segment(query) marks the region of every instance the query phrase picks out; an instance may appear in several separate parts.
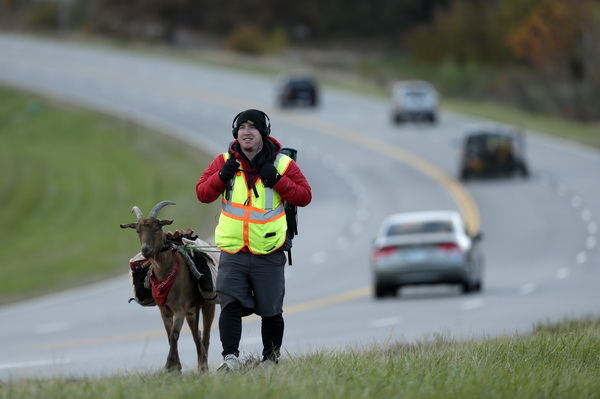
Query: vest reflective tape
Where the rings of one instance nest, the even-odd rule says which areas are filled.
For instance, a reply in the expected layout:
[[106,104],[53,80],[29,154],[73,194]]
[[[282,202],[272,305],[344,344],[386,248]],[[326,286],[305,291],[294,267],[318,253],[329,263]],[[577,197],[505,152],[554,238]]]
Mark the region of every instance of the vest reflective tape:
[[[230,183],[223,196],[222,203],[222,208],[215,234],[216,245],[224,251],[234,253],[240,251],[245,245],[254,254],[268,254],[280,248],[285,242],[287,226],[283,201],[276,191],[263,185],[260,179],[256,182],[256,196],[252,189],[246,185],[245,172],[239,171]],[[291,161],[290,157],[279,153],[274,161],[279,174],[284,175]],[[228,160],[228,154],[224,154],[224,159]]]
[[222,208],[222,212],[227,213],[231,217],[235,219],[244,219],[246,218],[253,223],[265,223],[281,214],[284,210],[283,204],[281,204],[275,209],[271,209],[266,211],[247,206],[239,206],[239,204],[235,204],[223,200]]

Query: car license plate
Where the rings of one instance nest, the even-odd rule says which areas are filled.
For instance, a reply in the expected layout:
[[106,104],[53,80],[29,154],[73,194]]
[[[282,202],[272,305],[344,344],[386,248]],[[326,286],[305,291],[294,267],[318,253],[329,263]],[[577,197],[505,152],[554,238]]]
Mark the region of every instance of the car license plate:
[[408,250],[403,253],[403,260],[408,263],[421,263],[425,261],[428,257],[428,255],[427,251],[421,250]]
[[438,274],[429,272],[422,272],[418,273],[411,273],[403,275],[402,278],[405,283],[423,283],[434,282],[440,279],[439,278]]

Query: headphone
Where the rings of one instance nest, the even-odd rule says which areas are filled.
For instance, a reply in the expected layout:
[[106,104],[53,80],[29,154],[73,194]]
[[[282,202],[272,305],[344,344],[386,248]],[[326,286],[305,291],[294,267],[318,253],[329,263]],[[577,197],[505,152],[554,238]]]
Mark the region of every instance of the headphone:
[[[255,111],[259,112],[265,117],[266,125],[263,133],[260,134],[265,138],[269,136],[271,131],[271,123],[269,118],[267,114],[262,111],[258,110]],[[232,132],[234,139],[237,139],[238,133],[236,126],[235,126],[238,118],[246,111],[242,111],[235,116],[232,122]]]

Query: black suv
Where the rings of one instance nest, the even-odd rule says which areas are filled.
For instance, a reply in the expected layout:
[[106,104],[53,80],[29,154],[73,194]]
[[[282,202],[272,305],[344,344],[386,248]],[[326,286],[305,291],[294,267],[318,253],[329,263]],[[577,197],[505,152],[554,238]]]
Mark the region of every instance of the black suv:
[[471,128],[467,133],[463,142],[460,166],[460,180],[466,180],[474,176],[505,176],[517,173],[523,177],[529,177],[529,171],[525,157],[525,147],[523,132],[514,129],[497,126]]
[[300,106],[317,107],[319,102],[318,86],[315,80],[309,76],[288,76],[280,79],[278,86],[277,97],[277,104],[282,108],[287,108],[295,106]]

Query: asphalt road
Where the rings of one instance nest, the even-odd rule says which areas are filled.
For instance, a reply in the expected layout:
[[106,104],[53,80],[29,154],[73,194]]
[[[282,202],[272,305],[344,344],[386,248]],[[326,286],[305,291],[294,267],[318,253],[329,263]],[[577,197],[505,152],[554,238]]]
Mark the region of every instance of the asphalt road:
[[[230,138],[231,119],[244,108],[261,108],[271,117],[274,137],[299,151],[299,162],[313,189],[313,203],[300,211],[300,234],[294,241],[293,266],[287,268],[284,351],[292,355],[315,351],[330,351],[398,340],[412,342],[440,335],[457,338],[483,337],[527,332],[538,322],[600,313],[598,228],[600,217],[600,151],[528,131],[527,152],[532,176],[528,179],[472,180],[464,186],[456,182],[459,144],[464,126],[474,119],[445,111],[436,125],[407,124],[400,127],[391,123],[387,101],[324,87],[322,105],[318,110],[279,111],[274,104],[274,80],[232,70],[95,47],[84,47],[0,34],[0,82],[106,112],[159,129],[215,154],[224,151]],[[131,295],[126,273],[122,277],[104,283],[0,308],[0,379],[28,376],[93,375],[160,370],[166,358],[167,340],[157,308],[143,308],[123,301]],[[370,243],[383,217],[395,212],[432,209],[459,209],[474,229],[481,228],[487,261],[483,292],[465,296],[454,286],[426,286],[403,289],[399,297],[380,300],[372,298],[368,265]],[[260,351],[260,323],[252,316],[245,320],[241,356],[250,356]],[[184,371],[194,370],[195,360],[190,334],[185,333],[179,341]],[[215,320],[209,357],[212,370],[219,363],[221,350]]]

